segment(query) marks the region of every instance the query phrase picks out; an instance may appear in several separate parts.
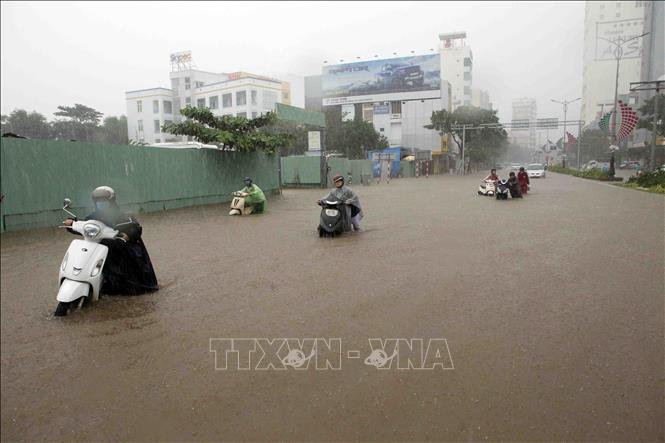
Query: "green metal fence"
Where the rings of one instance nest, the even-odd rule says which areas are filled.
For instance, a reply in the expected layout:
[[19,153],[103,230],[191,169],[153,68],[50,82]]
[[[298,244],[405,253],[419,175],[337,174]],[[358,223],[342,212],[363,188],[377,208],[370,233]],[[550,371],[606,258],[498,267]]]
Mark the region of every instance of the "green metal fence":
[[259,153],[224,152],[210,149],[176,149],[44,140],[26,140],[2,138],[1,143],[0,191],[4,197],[0,206],[0,230],[5,231],[57,225],[63,216],[61,209],[63,197],[70,197],[78,214],[84,214],[91,206],[90,193],[96,186],[107,185],[115,188],[121,208],[138,213],[230,201],[230,193],[242,187],[242,178],[249,175],[268,194],[279,187],[278,156],[269,156]]
[[[289,187],[319,187],[321,182],[320,173],[320,157],[316,156],[290,156],[281,158],[281,169],[282,185]],[[340,174],[347,178],[349,173],[351,173],[353,185],[371,181],[372,169],[372,160],[350,160],[345,158],[335,157],[331,157],[326,161],[329,168],[327,182],[327,186],[332,187],[331,179],[335,174]]]

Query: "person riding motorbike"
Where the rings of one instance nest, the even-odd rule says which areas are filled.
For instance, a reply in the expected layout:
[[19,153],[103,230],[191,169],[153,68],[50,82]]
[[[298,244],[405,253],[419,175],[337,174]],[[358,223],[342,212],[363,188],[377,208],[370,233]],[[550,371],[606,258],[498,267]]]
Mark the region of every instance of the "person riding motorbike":
[[507,182],[508,183],[511,196],[511,198],[523,198],[520,188],[520,184],[518,179],[514,172],[510,172],[509,175]]
[[238,192],[249,194],[245,198],[245,206],[252,206],[252,213],[261,213],[265,211],[266,198],[262,190],[254,183],[250,177],[245,177],[244,179],[245,187]]
[[[338,174],[333,177],[333,182],[335,186],[323,200],[338,201],[345,203],[346,207],[346,215],[344,218],[344,230],[347,231],[361,231],[360,222],[364,215],[358,197],[355,192],[345,185],[345,180],[343,176]],[[317,200],[317,204],[321,202],[321,200]]]
[[499,176],[496,173],[496,169],[491,169],[490,174],[486,177],[485,177],[484,181],[491,181],[495,182],[499,180]]
[[[101,186],[93,190],[92,197],[95,210],[84,219],[87,220],[97,220],[120,232],[114,240],[102,240],[101,243],[109,248],[108,255],[102,273],[102,280],[101,293],[112,295],[118,294],[135,295],[156,291],[160,288],[146,247],[142,240],[142,228],[139,222],[133,217],[122,212],[117,204],[115,191],[111,187]],[[69,218],[63,221],[64,226],[71,226],[75,220]],[[69,232],[80,236],[80,234],[68,228]]]

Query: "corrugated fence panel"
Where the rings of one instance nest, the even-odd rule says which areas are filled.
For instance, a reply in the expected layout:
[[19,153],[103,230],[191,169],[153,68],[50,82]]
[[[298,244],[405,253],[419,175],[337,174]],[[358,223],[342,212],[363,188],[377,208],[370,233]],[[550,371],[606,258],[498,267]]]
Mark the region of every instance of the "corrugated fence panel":
[[231,192],[243,187],[242,178],[249,175],[269,195],[271,191],[279,188],[278,163],[280,157],[254,153],[223,152],[207,149],[175,149],[43,140],[27,140],[2,138],[1,143],[1,155],[0,190],[4,196],[0,209],[3,231],[56,225],[63,217],[61,207],[64,196],[72,199],[77,214],[85,214],[91,207],[90,194],[92,189],[103,184],[115,188],[121,207],[134,212],[147,212],[196,205],[230,201]]

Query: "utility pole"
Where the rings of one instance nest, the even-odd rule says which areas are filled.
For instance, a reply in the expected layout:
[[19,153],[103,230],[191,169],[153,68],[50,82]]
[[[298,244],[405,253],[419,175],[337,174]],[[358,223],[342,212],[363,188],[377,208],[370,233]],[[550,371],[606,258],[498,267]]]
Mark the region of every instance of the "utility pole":
[[630,92],[655,91],[654,104],[652,140],[649,163],[649,170],[656,170],[655,161],[655,153],[657,138],[657,133],[658,125],[660,121],[658,117],[658,109],[661,90],[665,89],[665,80],[654,80],[656,81],[633,82],[630,83]]
[[564,99],[563,101],[559,101],[552,99],[550,100],[553,102],[563,105],[564,115],[563,135],[562,144],[562,148],[564,152],[564,156],[565,154],[566,140],[566,133],[567,113],[568,105],[579,100],[581,100],[581,97],[580,97],[570,101]]
[[579,172],[580,168],[580,148],[581,140],[582,132],[581,134],[582,126],[581,121],[582,120],[578,121],[578,130],[577,149],[577,169]]
[[462,175],[465,175],[465,151],[466,153],[465,144],[465,139],[466,125],[463,125],[462,146]]

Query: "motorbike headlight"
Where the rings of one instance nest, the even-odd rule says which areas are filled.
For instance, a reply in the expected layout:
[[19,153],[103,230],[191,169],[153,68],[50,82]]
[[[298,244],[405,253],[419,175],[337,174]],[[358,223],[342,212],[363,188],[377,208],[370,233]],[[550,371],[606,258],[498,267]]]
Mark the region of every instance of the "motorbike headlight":
[[62,262],[61,266],[61,270],[64,271],[65,271],[68,259],[68,252],[67,252]]
[[90,275],[92,277],[96,277],[94,276],[98,275],[101,270],[104,263],[104,259],[99,259],[93,268]]
[[84,236],[87,238],[93,239],[99,234],[101,230],[99,226],[93,223],[89,223],[89,224],[84,225],[83,232],[84,230]]

